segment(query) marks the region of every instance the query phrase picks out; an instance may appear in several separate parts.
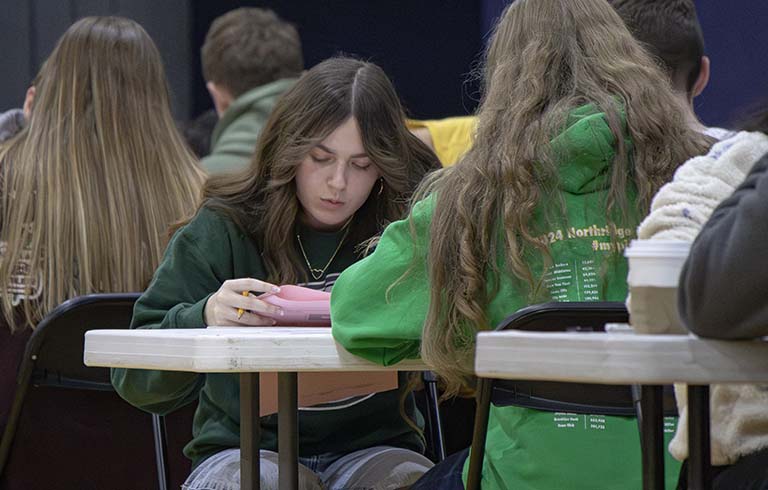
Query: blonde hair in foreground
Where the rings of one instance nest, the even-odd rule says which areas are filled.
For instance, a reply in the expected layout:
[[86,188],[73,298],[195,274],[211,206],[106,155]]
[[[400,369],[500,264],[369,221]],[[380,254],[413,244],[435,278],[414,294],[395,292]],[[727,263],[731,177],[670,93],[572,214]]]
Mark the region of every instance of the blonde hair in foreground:
[[[551,138],[563,129],[567,115],[575,108],[591,103],[604,113],[618,145],[605,208],[609,222],[647,208],[653,195],[683,161],[706,150],[709,140],[688,128],[682,110],[665,75],[634,40],[620,18],[605,0],[516,0],[504,13],[487,48],[484,70],[484,96],[478,111],[478,127],[473,147],[456,166],[433,174],[420,188],[417,199],[435,192],[437,201],[431,225],[428,258],[431,298],[423,333],[422,357],[445,381],[448,394],[456,393],[472,373],[475,332],[489,327],[485,311],[493,293],[486,285],[488,271],[513,274],[534,290],[538,279],[532,275],[526,260],[532,252],[547,256],[548,248],[535,238],[538,232],[532,228],[531,218],[541,199],[555,190],[559,162],[547,152]],[[626,111],[627,134],[635,146],[631,150],[625,145],[620,110]],[[627,186],[637,188],[638,202],[627,202]],[[506,271],[496,271],[498,252],[504,254]],[[504,239],[496,240],[502,228]]]
[[0,239],[4,244],[0,264],[3,315],[12,330],[24,325],[31,327],[56,305],[74,296],[97,292],[139,292],[147,286],[166,246],[168,225],[184,217],[196,204],[204,177],[177,131],[170,112],[168,90],[160,56],[151,38],[135,21],[116,17],[92,17],[80,20],[67,30],[40,71],[33,111],[28,127],[0,151],[2,220]]

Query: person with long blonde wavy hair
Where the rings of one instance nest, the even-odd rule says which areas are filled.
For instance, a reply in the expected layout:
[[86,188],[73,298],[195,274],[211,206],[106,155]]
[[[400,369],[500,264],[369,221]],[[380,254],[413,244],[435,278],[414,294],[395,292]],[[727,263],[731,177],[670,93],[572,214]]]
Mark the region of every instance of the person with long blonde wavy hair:
[[11,330],[33,327],[49,311],[67,299],[88,293],[142,291],[148,284],[168,242],[168,227],[190,213],[199,198],[204,176],[180,135],[171,116],[168,88],[160,54],[146,31],[133,20],[116,17],[87,17],[76,22],[63,35],[38,74],[33,108],[27,128],[0,149],[0,220],[0,274],[2,315]]
[[[409,219],[391,224],[384,232],[374,253],[343,272],[332,294],[333,336],[352,353],[386,365],[420,356],[443,379],[448,396],[471,384],[475,333],[492,328],[510,314],[527,305],[547,301],[625,300],[627,264],[621,253],[657,190],[687,158],[704,152],[712,140],[690,128],[666,76],[635,40],[606,0],[517,0],[505,12],[496,27],[485,56],[483,92],[474,144],[457,165],[430,175],[416,194]],[[493,406],[483,472],[483,489],[527,488],[562,489],[639,488],[641,471],[636,423],[633,417],[605,417],[604,430],[569,430],[554,420],[551,412],[526,408]],[[437,467],[412,488],[463,488],[461,476],[467,453],[462,452]],[[668,473],[673,483],[678,475],[673,466]],[[586,418],[573,426],[584,428]]]

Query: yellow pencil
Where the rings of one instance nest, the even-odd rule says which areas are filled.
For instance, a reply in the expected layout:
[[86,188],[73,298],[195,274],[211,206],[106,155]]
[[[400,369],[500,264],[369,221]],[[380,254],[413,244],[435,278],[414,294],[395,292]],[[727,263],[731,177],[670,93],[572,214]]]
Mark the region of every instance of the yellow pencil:
[[[245,311],[243,308],[238,308],[237,313],[237,319],[239,320],[241,318]],[[250,292],[246,290],[241,293],[243,297],[248,297],[250,293]]]

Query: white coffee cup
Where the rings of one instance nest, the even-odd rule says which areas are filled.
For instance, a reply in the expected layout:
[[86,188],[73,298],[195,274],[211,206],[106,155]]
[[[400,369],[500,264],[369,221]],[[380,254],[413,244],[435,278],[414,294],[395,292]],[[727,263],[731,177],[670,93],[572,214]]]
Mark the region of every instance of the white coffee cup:
[[666,333],[686,333],[687,331],[680,319],[677,307],[677,290],[680,274],[690,250],[691,242],[667,240],[633,240],[624,252],[629,261],[628,284],[631,296],[629,304],[630,321],[636,332],[657,334]]

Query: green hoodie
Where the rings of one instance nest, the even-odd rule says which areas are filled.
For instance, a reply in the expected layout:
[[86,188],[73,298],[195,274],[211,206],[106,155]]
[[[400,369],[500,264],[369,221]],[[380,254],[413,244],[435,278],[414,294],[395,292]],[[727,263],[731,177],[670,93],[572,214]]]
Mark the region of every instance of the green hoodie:
[[289,78],[275,81],[265,85],[254,88],[244,93],[234,100],[217,123],[211,136],[211,153],[200,161],[202,165],[209,173],[223,173],[241,170],[249,165],[256,146],[258,138],[278,99],[295,83],[296,79]]
[[[551,141],[559,162],[559,182],[557,195],[543,201],[534,215],[534,225],[550,248],[553,265],[545,272],[541,258],[532,258],[529,264],[536,278],[540,276],[543,290],[551,299],[561,301],[622,301],[627,297],[626,261],[610,242],[611,231],[617,237],[619,252],[635,234],[637,219],[611,230],[606,219],[605,206],[614,151],[614,139],[604,116],[590,105],[572,112],[562,133]],[[641,489],[641,462],[637,421],[633,417],[593,416],[555,413],[515,407],[492,407],[483,470],[483,489],[591,490]],[[387,227],[374,253],[347,269],[338,279],[332,293],[332,322],[334,338],[353,353],[385,366],[419,356],[422,328],[429,306],[429,282],[426,265],[430,223],[436,200],[430,197],[414,206],[411,216],[416,232],[416,241],[412,237],[409,220],[398,221]],[[498,279],[489,272],[489,281],[498,281],[498,289],[490,300],[486,310],[491,327],[529,303],[531,292],[528,285],[505,271]],[[667,457],[668,485],[674,488],[680,464]],[[670,438],[675,426],[673,418],[666,430]],[[629,189],[628,202],[634,202],[634,191]],[[389,289],[406,271],[410,272],[395,286]],[[556,212],[565,204],[566,216]]]
[[[207,299],[228,279],[248,277],[264,280],[267,276],[258,246],[231,220],[210,209],[203,208],[192,221],[175,234],[149,286],[136,303],[131,328],[159,329],[174,328],[205,328],[204,309]],[[192,440],[183,450],[195,466],[208,457],[224,449],[238,447],[240,442],[239,378],[237,374],[209,374],[131,369],[112,369],[112,382],[119,394],[133,405],[152,413],[167,414],[193,401],[198,400],[192,431]],[[378,445],[386,445],[424,451],[421,439],[400,414],[400,401],[406,380],[401,376],[401,389],[345,400],[299,411],[299,452],[301,457],[328,454],[339,455]],[[300,236],[311,264],[325,264],[333,254],[344,232],[325,233],[298,226],[296,231]],[[354,244],[347,240],[319,280],[305,285],[317,289],[330,289],[340,272],[358,259]],[[261,448],[277,451],[276,430],[277,416],[262,417]],[[405,397],[404,410],[410,419],[421,425],[423,421],[411,397]]]

